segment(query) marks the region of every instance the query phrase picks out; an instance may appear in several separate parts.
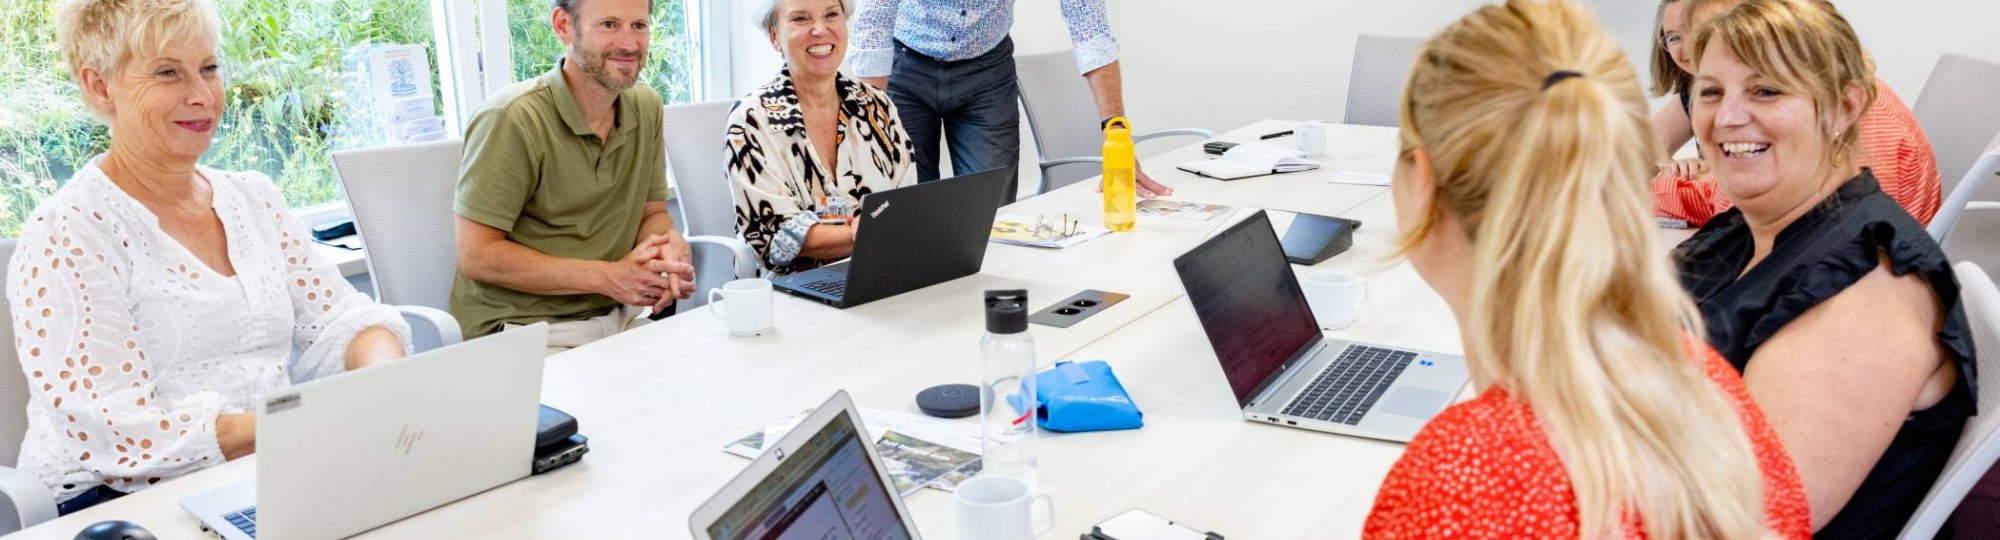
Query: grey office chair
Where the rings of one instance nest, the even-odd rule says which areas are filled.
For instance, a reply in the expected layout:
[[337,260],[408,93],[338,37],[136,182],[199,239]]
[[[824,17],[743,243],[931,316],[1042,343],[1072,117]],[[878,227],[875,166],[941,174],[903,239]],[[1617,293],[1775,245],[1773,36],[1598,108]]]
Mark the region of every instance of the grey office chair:
[[[33,473],[17,469],[18,454],[27,430],[26,406],[30,395],[27,378],[19,363],[16,350],[11,311],[12,302],[0,297],[0,323],[4,323],[4,328],[0,328],[0,366],[0,534],[6,534],[53,519],[58,515],[54,495]],[[12,279],[10,260],[19,240],[8,238],[0,240],[0,285]]]
[[[1899,536],[1904,540],[1930,539],[1953,513],[1965,496],[2000,457],[2000,414],[1993,411],[1994,404],[2000,404],[2000,384],[1984,380],[1978,386],[1978,399],[1983,411],[1969,420],[1943,471]],[[2000,292],[1986,273],[1973,263],[1961,262],[1953,267],[1961,289],[1961,297],[1974,340],[1976,351],[2000,351]],[[1976,360],[1976,368],[1982,376],[2000,371],[2000,354],[1981,352]]]
[[[1966,217],[1966,212],[2000,210],[2000,197],[1990,191],[1992,185],[2000,185],[2000,161],[2000,134],[1996,134],[1990,146],[1952,188],[1948,191],[1928,229],[1933,238],[1943,245],[1962,244],[1979,238],[1965,240],[1951,234]],[[1969,221],[1975,224],[1985,222],[1989,226],[1977,228],[1992,232],[1990,213],[1985,220],[1975,219]]]
[[1946,198],[1929,226],[1933,237],[1943,243],[1958,222],[1968,201],[2000,201],[2000,183],[1988,183],[1984,188],[1958,189],[1967,183],[1983,179],[1994,172],[1994,163],[1980,157],[2000,133],[2000,63],[1958,54],[1945,54],[1939,59],[1912,110],[1932,145]]
[[756,277],[762,265],[754,252],[737,233],[734,193],[726,170],[727,154],[725,138],[729,113],[734,104],[732,100],[666,106],[663,111],[664,137],[671,177],[682,226],[692,246],[697,277],[695,294],[679,303],[679,309],[692,309],[706,304],[709,291],[733,279]]
[[461,163],[462,139],[442,141],[331,152],[332,164],[344,190],[367,254],[366,260],[378,303],[397,305],[412,322],[413,344],[419,351],[462,341],[460,326],[447,312],[457,264],[453,202]]
[[[1101,174],[1103,136],[1095,100],[1079,71],[1072,50],[1016,56],[1019,92],[1040,160],[1041,181],[1037,194],[1057,189]],[[1206,139],[1215,136],[1209,129],[1181,128],[1134,134],[1134,143],[1172,136],[1186,136]]]
[[1400,100],[1416,57],[1422,45],[1422,39],[1416,38],[1369,35],[1358,36],[1349,78],[1343,123],[1361,125],[1396,127],[1400,122]]

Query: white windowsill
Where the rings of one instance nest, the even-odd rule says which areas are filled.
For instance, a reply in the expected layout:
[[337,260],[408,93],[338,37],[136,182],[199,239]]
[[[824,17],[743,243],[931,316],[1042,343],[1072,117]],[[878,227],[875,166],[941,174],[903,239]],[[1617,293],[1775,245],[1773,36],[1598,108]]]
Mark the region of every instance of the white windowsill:
[[330,264],[336,265],[343,277],[350,277],[368,272],[365,248],[361,250],[351,250],[327,245],[316,242],[311,243],[317,249],[322,260]]

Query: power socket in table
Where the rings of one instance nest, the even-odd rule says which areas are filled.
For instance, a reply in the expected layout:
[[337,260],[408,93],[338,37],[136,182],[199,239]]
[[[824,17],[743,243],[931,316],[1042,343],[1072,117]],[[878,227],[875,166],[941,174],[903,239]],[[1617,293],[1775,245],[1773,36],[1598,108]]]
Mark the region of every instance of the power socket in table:
[[1130,297],[1126,294],[1094,290],[1085,290],[1049,306],[1031,315],[1028,320],[1032,323],[1059,328],[1067,328],[1116,304]]

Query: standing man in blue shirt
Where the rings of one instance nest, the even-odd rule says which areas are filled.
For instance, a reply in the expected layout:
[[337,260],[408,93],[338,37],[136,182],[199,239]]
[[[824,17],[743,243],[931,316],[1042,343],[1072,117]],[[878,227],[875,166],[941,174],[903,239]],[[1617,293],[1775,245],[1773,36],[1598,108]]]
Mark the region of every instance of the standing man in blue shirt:
[[[954,174],[959,175],[1018,164],[1020,138],[1017,79],[1010,32],[1013,19],[1014,0],[861,0],[855,27],[851,69],[855,77],[888,91],[915,146],[919,183],[939,179],[939,135],[948,134]],[[1117,42],[1110,32],[1103,0],[1061,0],[1061,10],[1069,28],[1077,63],[1092,92],[1103,121],[1124,114]],[[1140,197],[1171,194],[1171,190],[1137,171],[1137,186]],[[1008,184],[1008,201],[1014,200],[1016,183]]]

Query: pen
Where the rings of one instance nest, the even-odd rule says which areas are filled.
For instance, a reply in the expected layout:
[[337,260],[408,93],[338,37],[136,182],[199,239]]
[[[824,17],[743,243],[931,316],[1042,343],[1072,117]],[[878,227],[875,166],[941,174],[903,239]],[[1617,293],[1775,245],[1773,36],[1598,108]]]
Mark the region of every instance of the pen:
[[1292,129],[1280,132],[1260,136],[1260,140],[1267,140],[1280,137],[1291,135],[1295,132]]

